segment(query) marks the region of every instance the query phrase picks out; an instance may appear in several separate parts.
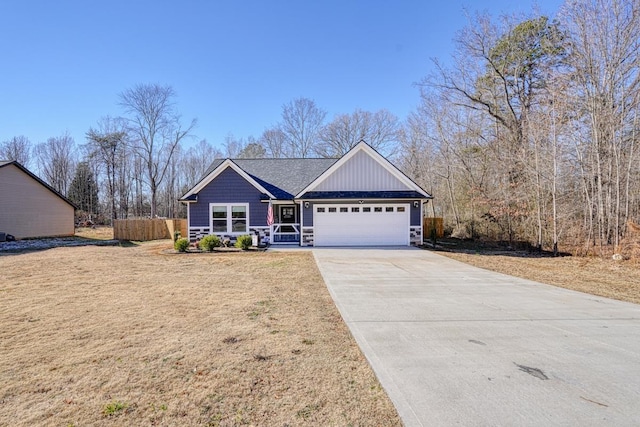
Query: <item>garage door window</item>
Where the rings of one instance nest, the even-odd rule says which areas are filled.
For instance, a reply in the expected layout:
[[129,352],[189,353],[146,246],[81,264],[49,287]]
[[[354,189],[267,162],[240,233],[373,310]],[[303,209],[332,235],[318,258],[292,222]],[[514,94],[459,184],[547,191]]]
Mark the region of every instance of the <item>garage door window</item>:
[[374,210],[374,212],[382,212],[382,207],[375,207]]

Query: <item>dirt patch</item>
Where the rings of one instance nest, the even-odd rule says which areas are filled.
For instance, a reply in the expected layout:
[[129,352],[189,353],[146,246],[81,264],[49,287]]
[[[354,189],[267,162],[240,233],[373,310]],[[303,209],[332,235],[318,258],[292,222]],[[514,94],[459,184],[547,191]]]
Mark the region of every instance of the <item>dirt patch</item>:
[[0,361],[0,425],[30,426],[35,425],[211,425],[401,425],[399,418],[336,309],[309,252],[258,252],[234,254],[215,253],[208,256],[169,256],[161,253],[171,245],[170,241],[123,247],[68,247],[0,256]]
[[439,254],[482,268],[582,292],[629,302],[640,304],[640,270],[636,261],[628,260],[614,260],[610,258],[568,256],[554,257],[549,253],[538,253],[494,244],[480,243],[476,245],[469,241],[456,243],[455,239],[441,241]]

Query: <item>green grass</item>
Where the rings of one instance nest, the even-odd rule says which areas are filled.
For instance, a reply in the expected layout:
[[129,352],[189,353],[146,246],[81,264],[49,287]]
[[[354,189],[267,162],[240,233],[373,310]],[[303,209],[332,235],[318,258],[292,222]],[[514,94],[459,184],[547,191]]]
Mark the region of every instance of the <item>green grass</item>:
[[103,409],[103,414],[107,416],[110,416],[115,415],[123,411],[128,407],[127,403],[117,401],[113,401],[105,405]]

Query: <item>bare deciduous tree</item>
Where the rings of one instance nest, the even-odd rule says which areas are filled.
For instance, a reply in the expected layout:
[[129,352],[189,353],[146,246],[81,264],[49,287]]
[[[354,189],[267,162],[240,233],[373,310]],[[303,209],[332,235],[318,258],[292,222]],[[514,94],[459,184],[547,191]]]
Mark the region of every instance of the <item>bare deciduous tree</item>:
[[129,135],[132,140],[134,152],[143,162],[147,182],[150,192],[150,215],[155,218],[157,210],[157,192],[166,175],[173,156],[181,141],[187,137],[196,124],[195,118],[188,126],[183,127],[175,107],[174,99],[176,95],[172,87],[155,84],[141,84],[126,90],[120,94],[120,104],[128,115],[127,119],[128,123]]
[[17,161],[22,165],[28,168],[30,167],[32,148],[30,140],[26,137],[21,135],[13,137],[9,140],[5,141],[0,144],[0,160],[12,160]]
[[69,185],[73,177],[76,163],[76,154],[75,143],[72,137],[67,133],[61,136],[49,138],[46,142],[38,144],[35,148],[35,153],[38,161],[39,169],[43,179],[57,191],[63,195],[67,195]]
[[245,144],[242,138],[238,139],[234,135],[230,133],[225,138],[224,145],[223,143],[224,149],[224,154],[226,158],[237,158],[244,148]]
[[568,62],[572,70],[570,79],[574,84],[569,93],[578,112],[585,112],[575,117],[574,128],[584,143],[577,147],[579,161],[584,178],[585,212],[588,216],[590,241],[600,246],[611,244],[617,247],[624,232],[624,226],[630,215],[631,181],[638,178],[632,176],[633,166],[638,164],[635,150],[638,109],[640,105],[640,0],[581,0],[572,2],[563,8],[561,15],[570,36],[570,54]]
[[311,156],[314,152],[319,139],[319,133],[322,127],[326,115],[325,111],[317,107],[314,101],[306,98],[298,98],[282,106],[282,121],[279,127],[286,139],[290,153],[294,157],[306,158]]
[[118,207],[118,201],[122,199],[122,195],[117,194],[127,191],[120,186],[123,180],[120,176],[125,170],[123,164],[127,162],[128,148],[128,144],[126,128],[126,123],[121,119],[115,119],[107,116],[99,121],[96,129],[90,128],[86,135],[87,143],[85,147],[89,158],[98,165],[100,169],[104,171],[106,178],[107,196],[111,220],[117,219],[119,211],[121,217],[126,216],[126,211],[123,212],[123,206]]
[[265,130],[258,141],[266,150],[266,155],[272,158],[280,158],[291,157],[290,148],[287,144],[286,136],[282,130],[277,126],[273,128]]
[[181,169],[184,175],[183,183],[186,187],[181,189],[183,194],[191,187],[195,185],[199,180],[203,178],[204,174],[214,159],[218,159],[223,157],[223,153],[204,139],[197,144],[190,147],[183,156]]
[[337,115],[334,120],[322,128],[319,135],[320,142],[316,149],[317,154],[323,157],[338,157],[343,155],[359,142],[363,140],[385,156],[393,155],[398,138],[399,124],[398,118],[387,110],[380,110],[374,113],[358,109],[352,113]]

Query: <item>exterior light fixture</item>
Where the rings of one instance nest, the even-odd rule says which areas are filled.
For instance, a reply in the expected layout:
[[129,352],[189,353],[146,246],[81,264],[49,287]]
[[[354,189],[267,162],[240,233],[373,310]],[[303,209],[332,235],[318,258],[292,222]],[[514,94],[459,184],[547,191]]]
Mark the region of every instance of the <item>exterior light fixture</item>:
[[304,206],[307,210],[308,209],[310,205],[308,201],[306,201],[304,202]]
[[414,201],[413,206],[415,207],[413,208],[418,208],[419,206],[419,201]]

